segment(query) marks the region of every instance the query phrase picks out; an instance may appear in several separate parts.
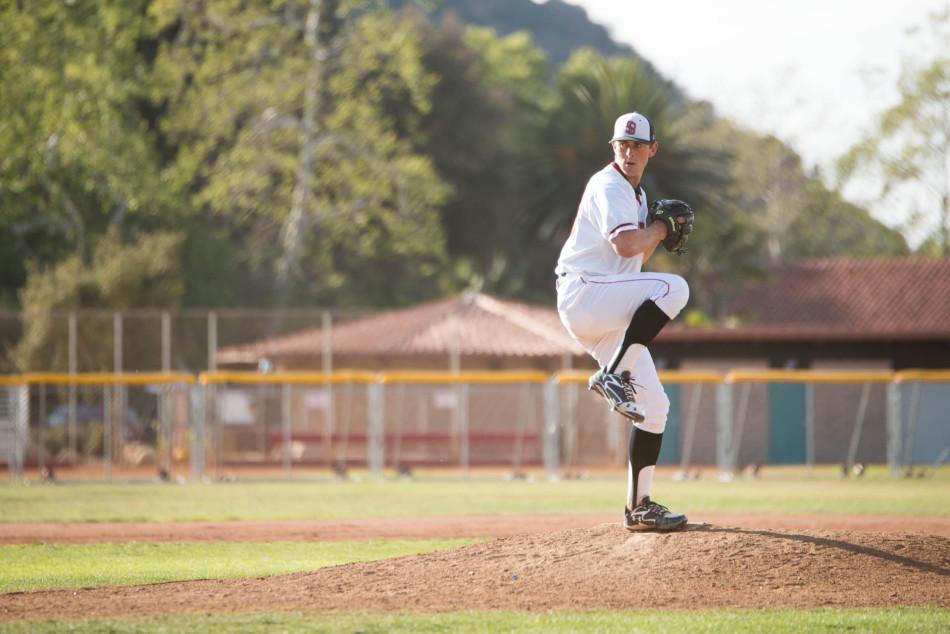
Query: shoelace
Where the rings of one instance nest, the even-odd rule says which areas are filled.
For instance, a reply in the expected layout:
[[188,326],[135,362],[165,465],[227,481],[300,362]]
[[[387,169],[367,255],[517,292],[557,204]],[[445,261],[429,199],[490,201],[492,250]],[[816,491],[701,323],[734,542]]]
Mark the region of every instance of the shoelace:
[[651,500],[647,505],[647,509],[663,513],[669,512],[668,508],[662,505]]
[[621,376],[621,383],[624,395],[627,400],[631,402],[636,402],[636,392],[630,376],[628,372],[624,372]]

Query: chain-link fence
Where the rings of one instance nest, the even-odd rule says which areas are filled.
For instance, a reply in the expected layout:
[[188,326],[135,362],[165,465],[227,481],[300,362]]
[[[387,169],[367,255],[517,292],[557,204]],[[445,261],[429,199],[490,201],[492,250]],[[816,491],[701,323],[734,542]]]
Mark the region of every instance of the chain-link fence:
[[[629,425],[586,388],[586,374],[568,372],[551,375],[540,372],[350,372],[329,373],[283,372],[136,373],[132,374],[33,374],[6,376],[0,383],[0,457],[14,479],[33,469],[47,477],[127,478],[221,478],[242,466],[289,478],[308,469],[343,477],[351,468],[410,475],[417,469],[435,467],[467,477],[472,467],[497,466],[514,476],[524,476],[528,469],[542,470],[548,477],[570,477],[590,468],[620,468],[625,466]],[[926,473],[940,467],[950,452],[950,371],[896,372],[738,371],[725,374],[668,371],[660,373],[671,403],[659,464],[674,465],[685,478],[696,468],[714,467],[723,477],[769,464],[840,464],[844,474],[859,473],[863,465],[886,462],[894,475]]]
[[308,309],[241,309],[164,311],[151,309],[54,311],[45,316],[43,326],[25,338],[21,314],[8,311],[0,312],[0,347],[5,353],[0,360],[0,372],[37,371],[63,373],[116,372],[198,372],[217,370],[219,352],[228,348],[342,324],[367,313],[363,311]]

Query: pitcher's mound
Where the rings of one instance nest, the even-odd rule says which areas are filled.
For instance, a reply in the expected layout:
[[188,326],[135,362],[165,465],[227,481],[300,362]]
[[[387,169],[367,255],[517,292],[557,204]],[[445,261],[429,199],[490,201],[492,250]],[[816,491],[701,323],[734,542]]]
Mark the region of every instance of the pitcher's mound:
[[880,607],[923,605],[950,607],[950,539],[929,535],[839,531],[742,529],[690,524],[685,531],[667,534],[627,532],[614,523],[590,528],[504,538],[449,551],[333,567],[312,572],[277,577],[2,595],[0,617],[8,619],[190,611],[365,610],[441,611],[495,609],[511,610],[741,607],[745,608]]

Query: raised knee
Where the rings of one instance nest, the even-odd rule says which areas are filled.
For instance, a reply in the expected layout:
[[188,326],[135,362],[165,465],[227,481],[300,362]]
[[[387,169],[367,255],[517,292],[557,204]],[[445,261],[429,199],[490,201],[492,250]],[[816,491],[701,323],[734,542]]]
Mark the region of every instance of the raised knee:
[[664,432],[667,421],[670,408],[670,402],[668,397],[664,391],[658,394],[653,398],[645,401],[643,404],[646,411],[645,420],[635,426],[648,432],[659,434]]
[[671,319],[676,317],[686,305],[689,297],[689,288],[685,279],[680,276],[674,275],[669,275],[666,279],[668,286],[666,293],[655,301],[656,303]]
[[689,287],[687,282],[682,276],[673,276],[673,280],[671,283],[671,294],[675,299],[681,309],[686,306],[689,296]]

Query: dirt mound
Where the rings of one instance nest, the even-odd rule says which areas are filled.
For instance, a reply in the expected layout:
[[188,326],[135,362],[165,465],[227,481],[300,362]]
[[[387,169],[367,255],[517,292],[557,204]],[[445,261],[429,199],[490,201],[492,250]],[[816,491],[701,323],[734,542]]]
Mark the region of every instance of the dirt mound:
[[388,560],[345,565],[286,576],[220,581],[203,581],[114,588],[70,590],[0,595],[0,619],[14,619],[180,612],[184,611],[379,610],[443,611],[465,609],[504,609],[525,610],[658,607],[662,608],[765,607],[809,608],[822,606],[855,607],[922,605],[950,607],[950,539],[933,535],[802,530],[787,531],[691,525],[683,533],[627,533],[615,523],[542,534],[507,537],[454,550]]
[[[0,524],[0,544],[63,543],[183,542],[227,541],[312,541],[473,537],[505,537],[539,532],[543,533],[590,526],[617,520],[618,513],[589,514],[499,515],[386,518],[357,518],[345,520],[301,520],[142,522],[36,523]],[[920,533],[950,537],[950,517],[922,517],[748,514],[702,513],[691,517],[710,524],[770,529],[797,530],[819,527],[825,530]]]

